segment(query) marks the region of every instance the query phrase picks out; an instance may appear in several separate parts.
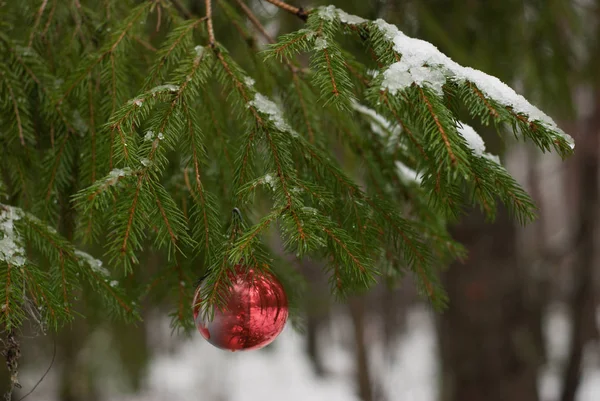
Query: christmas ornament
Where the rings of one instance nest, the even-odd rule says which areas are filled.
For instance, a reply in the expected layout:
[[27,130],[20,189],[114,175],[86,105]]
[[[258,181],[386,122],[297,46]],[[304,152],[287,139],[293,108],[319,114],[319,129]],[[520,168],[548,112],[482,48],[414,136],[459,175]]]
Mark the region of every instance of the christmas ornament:
[[238,265],[234,272],[230,273],[231,286],[224,310],[216,308],[212,321],[205,311],[200,295],[203,284],[198,287],[194,296],[193,309],[195,323],[199,331],[208,342],[219,348],[234,351],[259,349],[271,343],[283,330],[288,314],[288,301],[282,285],[273,274],[261,272]]

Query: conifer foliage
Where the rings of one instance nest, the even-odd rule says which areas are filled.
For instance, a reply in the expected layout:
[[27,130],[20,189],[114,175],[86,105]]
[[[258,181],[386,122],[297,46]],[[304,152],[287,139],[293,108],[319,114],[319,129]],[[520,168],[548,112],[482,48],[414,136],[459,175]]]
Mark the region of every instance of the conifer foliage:
[[369,21],[331,6],[304,10],[276,0],[267,1],[299,17],[304,27],[272,39],[245,0],[205,0],[206,15],[194,15],[178,0],[138,0],[27,0],[0,4],[0,245],[0,326],[7,330],[17,329],[28,319],[44,327],[56,328],[73,317],[83,303],[97,304],[105,313],[129,319],[138,319],[136,303],[150,294],[172,300],[174,325],[191,325],[191,299],[198,276],[205,280],[203,299],[220,308],[228,290],[228,272],[241,261],[255,269],[273,271],[284,283],[292,302],[301,296],[302,280],[293,262],[308,257],[322,262],[336,296],[366,289],[381,276],[393,280],[412,272],[424,295],[438,308],[447,302],[436,272],[451,260],[465,256],[465,250],[449,236],[446,226],[474,204],[493,219],[498,201],[506,205],[520,223],[534,218],[534,204],[496,157],[485,152],[485,143],[470,125],[494,125],[502,137],[512,132],[518,140],[530,140],[543,151],[553,150],[566,158],[573,150],[572,140],[547,116],[499,80],[480,71],[458,65],[428,43],[407,36],[383,20]]

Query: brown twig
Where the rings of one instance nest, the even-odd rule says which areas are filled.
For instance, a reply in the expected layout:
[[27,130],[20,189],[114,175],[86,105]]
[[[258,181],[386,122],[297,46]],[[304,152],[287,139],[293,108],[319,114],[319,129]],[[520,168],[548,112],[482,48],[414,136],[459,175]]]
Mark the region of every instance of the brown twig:
[[270,44],[276,43],[275,42],[274,38],[269,35],[265,28],[254,14],[246,4],[241,0],[235,0],[251,22],[256,28],[265,38]]
[[35,34],[37,28],[40,22],[42,16],[47,5],[48,1],[49,0],[43,0],[43,1],[36,15],[36,17],[34,25],[32,29],[28,43],[28,47],[31,47]]
[[212,47],[216,46],[215,45],[215,38],[212,17],[212,0],[205,0],[206,15],[207,21],[207,27],[209,39],[209,45]]
[[182,4],[180,0],[170,0],[173,5],[177,11],[185,17],[185,18],[190,19],[193,17],[192,13]]
[[279,0],[264,0],[274,5],[279,8],[292,14],[295,15],[304,21],[307,21],[308,17],[308,13],[302,8],[300,7],[296,7]]

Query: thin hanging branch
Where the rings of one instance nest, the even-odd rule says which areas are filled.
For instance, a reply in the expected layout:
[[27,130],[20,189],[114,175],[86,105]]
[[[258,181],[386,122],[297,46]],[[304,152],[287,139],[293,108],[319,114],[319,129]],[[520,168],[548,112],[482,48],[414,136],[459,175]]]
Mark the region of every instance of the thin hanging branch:
[[43,1],[37,13],[36,12],[36,17],[29,39],[28,44],[27,46],[31,48],[35,34],[36,31],[48,2],[48,0],[43,0]]
[[300,7],[296,7],[279,0],[264,0],[266,1],[294,15],[295,15],[304,21],[308,21],[308,14],[304,9]]
[[270,45],[276,42],[273,37],[269,35],[265,28],[260,22],[256,16],[245,3],[241,0],[235,0],[251,22],[263,36]]
[[206,15],[207,23],[207,28],[209,39],[209,45],[212,47],[216,46],[215,45],[215,37],[213,25],[212,14],[212,0],[205,0]]
[[191,19],[194,15],[184,6],[180,0],[170,0],[173,5],[178,12],[183,16],[188,19]]

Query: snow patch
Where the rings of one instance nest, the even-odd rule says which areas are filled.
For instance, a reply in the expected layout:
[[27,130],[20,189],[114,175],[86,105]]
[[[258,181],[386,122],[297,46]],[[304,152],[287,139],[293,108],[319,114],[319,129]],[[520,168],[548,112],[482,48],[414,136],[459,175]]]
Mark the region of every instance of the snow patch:
[[93,271],[107,277],[111,274],[109,272],[103,265],[103,261],[96,259],[89,254],[80,250],[75,250],[74,253],[78,258],[80,263],[83,262],[89,266]]
[[126,168],[120,169],[119,168],[111,170],[105,178],[104,183],[108,185],[115,185],[118,183],[119,179],[123,177],[132,175],[134,171],[130,168],[128,167],[124,167]]
[[353,102],[352,105],[355,110],[368,117],[371,121],[370,127],[373,132],[378,135],[384,138],[388,138],[391,141],[395,139],[400,135],[401,129],[399,126],[395,126],[374,110],[361,104],[357,102]]
[[18,232],[15,229],[14,222],[21,219],[20,211],[16,208],[9,206],[2,205],[0,208],[0,232],[1,236],[0,241],[0,260],[14,266],[22,266],[26,263],[25,254],[25,250],[22,243],[22,239]]
[[194,48],[195,54],[196,52],[197,57],[202,57],[204,53],[204,49],[205,50],[203,46],[198,45]]
[[401,162],[399,161],[395,161],[396,168],[398,176],[403,182],[408,183],[414,183],[421,184],[422,180],[416,171],[410,168]]
[[318,15],[321,19],[329,21],[331,21],[335,20],[337,16],[336,13],[336,7],[332,5],[328,5],[330,6],[321,7],[319,8]]
[[266,174],[264,177],[264,182],[273,190],[275,190],[275,185],[276,183],[274,177],[270,174]]
[[285,120],[281,111],[277,105],[272,101],[265,96],[259,93],[256,93],[254,99],[248,103],[248,106],[256,108],[260,113],[267,115],[269,119],[275,126],[279,131],[284,132],[290,132],[294,137],[298,135],[289,125]]
[[344,12],[343,10],[337,9],[337,13],[338,17],[342,23],[350,25],[356,25],[361,24],[367,22],[367,20],[361,17]]
[[326,49],[328,45],[326,40],[320,37],[318,37],[315,41],[315,43],[314,50],[318,51],[321,50]]
[[147,132],[144,137],[144,141],[152,141],[154,138],[154,132],[150,130]]
[[368,21],[356,15],[349,14],[342,10],[337,8],[332,5],[328,5],[330,6],[320,7],[318,14],[320,18],[324,20],[331,21],[337,19],[344,24],[353,25],[362,24]]
[[254,86],[255,82],[255,80],[250,77],[245,76],[247,77],[244,78],[244,82],[246,86],[250,87]]
[[414,83],[421,87],[426,86],[430,87],[437,93],[441,95],[441,89],[448,79],[458,83],[471,82],[487,97],[493,99],[501,105],[512,108],[515,112],[527,115],[530,121],[537,121],[563,138],[574,148],[573,139],[562,131],[550,117],[533,105],[507,85],[497,78],[478,70],[468,67],[463,67],[438,50],[433,44],[419,39],[412,38],[399,31],[397,27],[378,18],[374,23],[389,41],[393,42],[393,49],[401,55],[401,60],[391,65],[384,73],[382,89],[387,90],[394,94],[408,87]]
[[501,165],[501,161],[499,157],[499,156],[488,153],[485,153],[481,156],[484,158],[500,165]]
[[160,85],[153,88],[150,91],[151,94],[155,94],[159,92],[166,92],[164,91],[176,92],[179,90],[179,86],[171,84],[167,84],[165,85]]
[[479,134],[470,126],[466,124],[461,122],[457,128],[460,135],[464,138],[467,143],[468,147],[473,151],[475,155],[481,157],[485,150],[485,144],[483,140]]

